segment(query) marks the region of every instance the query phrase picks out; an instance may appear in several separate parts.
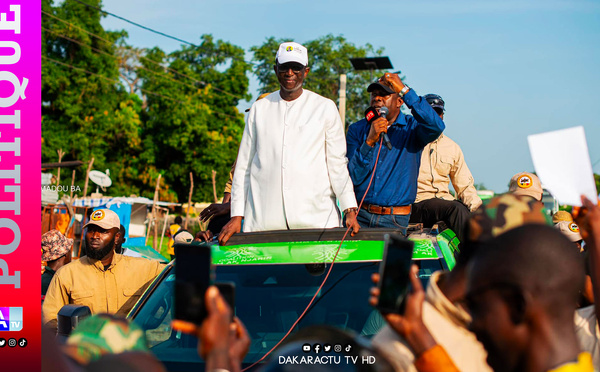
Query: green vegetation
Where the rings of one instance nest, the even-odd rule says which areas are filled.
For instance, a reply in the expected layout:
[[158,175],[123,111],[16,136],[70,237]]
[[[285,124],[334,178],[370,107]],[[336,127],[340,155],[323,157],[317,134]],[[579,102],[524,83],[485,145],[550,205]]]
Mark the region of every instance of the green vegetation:
[[[162,255],[167,258],[170,258],[170,255],[166,252],[168,252],[168,245],[169,237],[165,236],[164,235],[162,245],[159,246],[158,252]],[[154,236],[151,234],[148,238],[147,246],[153,247]],[[161,237],[159,234],[157,242],[158,241],[157,247],[160,242]]]

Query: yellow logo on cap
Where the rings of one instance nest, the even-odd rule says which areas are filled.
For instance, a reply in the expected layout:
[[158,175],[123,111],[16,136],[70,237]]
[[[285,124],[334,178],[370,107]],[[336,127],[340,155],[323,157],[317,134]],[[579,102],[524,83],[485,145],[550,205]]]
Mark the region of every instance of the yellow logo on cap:
[[100,210],[98,210],[94,212],[91,217],[92,220],[97,221],[102,220],[104,217],[105,216],[104,211]]
[[287,46],[286,49],[287,52],[289,52],[293,51],[293,47],[291,46]]
[[531,187],[533,183],[531,178],[529,176],[525,175],[519,178],[517,184],[520,188],[524,188],[525,189]]
[[578,225],[574,223],[570,223],[569,226],[569,230],[575,233],[579,233],[579,229]]

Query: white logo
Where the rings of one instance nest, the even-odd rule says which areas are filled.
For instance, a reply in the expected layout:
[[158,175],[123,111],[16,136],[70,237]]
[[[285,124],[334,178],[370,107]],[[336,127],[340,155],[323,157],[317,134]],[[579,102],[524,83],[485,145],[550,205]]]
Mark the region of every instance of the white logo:
[[[339,245],[335,244],[336,245],[325,246],[321,249],[315,249],[313,252],[313,256],[316,262],[332,262],[338,250]],[[343,260],[347,258],[354,250],[340,249],[338,255],[337,253],[336,261]]]
[[8,328],[7,322],[4,319],[2,312],[0,312],[0,326],[1,324],[4,328]]

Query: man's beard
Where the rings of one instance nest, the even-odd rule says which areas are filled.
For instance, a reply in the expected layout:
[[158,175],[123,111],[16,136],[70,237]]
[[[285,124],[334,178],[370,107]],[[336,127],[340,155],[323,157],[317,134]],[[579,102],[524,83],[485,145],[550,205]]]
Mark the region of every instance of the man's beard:
[[101,260],[103,258],[112,250],[113,250],[115,245],[113,240],[108,245],[103,248],[97,250],[90,247],[86,245],[86,255],[91,259]]

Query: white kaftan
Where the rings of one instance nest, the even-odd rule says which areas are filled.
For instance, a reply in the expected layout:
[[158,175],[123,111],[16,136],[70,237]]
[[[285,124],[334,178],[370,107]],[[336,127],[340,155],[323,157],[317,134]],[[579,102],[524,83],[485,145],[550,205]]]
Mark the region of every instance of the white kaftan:
[[244,216],[243,232],[311,228],[328,228],[341,226],[341,216],[336,204],[337,196],[342,211],[357,206],[352,183],[347,168],[346,147],[344,128],[335,103],[313,92],[304,89],[300,97],[292,101],[283,100],[278,91],[254,103],[247,118],[242,141],[240,145],[233,182],[231,200],[231,216]]

